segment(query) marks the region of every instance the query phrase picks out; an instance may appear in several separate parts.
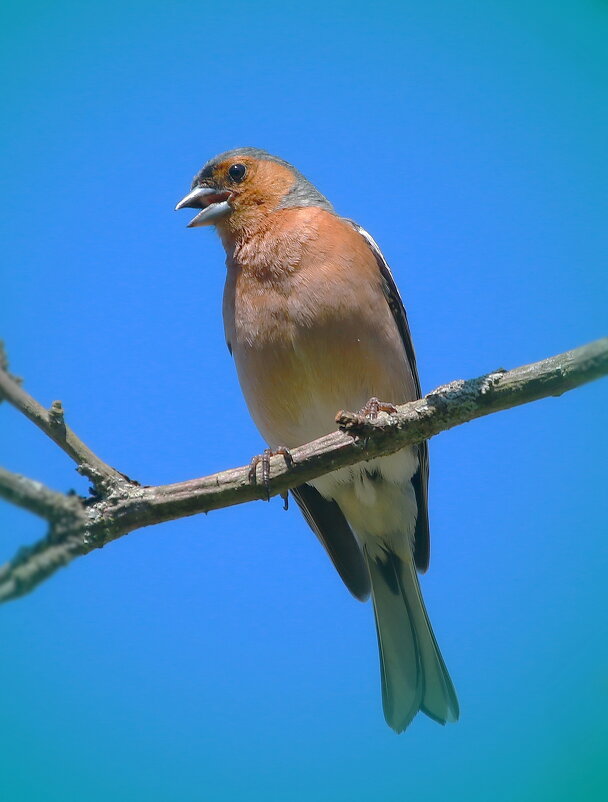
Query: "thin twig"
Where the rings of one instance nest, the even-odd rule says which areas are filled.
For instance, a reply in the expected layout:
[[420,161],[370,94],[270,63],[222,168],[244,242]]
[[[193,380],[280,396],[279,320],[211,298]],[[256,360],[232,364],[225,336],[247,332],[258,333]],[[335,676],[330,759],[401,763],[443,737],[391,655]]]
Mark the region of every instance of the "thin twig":
[[72,514],[80,505],[77,497],[52,490],[39,482],[12,472],[0,467],[0,497],[47,520],[51,521],[68,514]]
[[67,454],[78,466],[79,472],[89,478],[96,487],[101,489],[104,483],[123,482],[127,479],[94,454],[65,423],[63,409],[60,401],[54,401],[50,410],[46,409],[20,386],[17,379],[8,372],[8,364],[3,349],[0,353],[0,399],[5,399],[34,423]]

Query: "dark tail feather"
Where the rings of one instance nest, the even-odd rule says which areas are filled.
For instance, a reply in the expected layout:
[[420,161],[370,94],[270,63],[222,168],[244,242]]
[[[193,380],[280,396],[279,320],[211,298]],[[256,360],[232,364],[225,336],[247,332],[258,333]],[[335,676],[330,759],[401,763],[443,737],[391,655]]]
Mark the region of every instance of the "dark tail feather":
[[398,732],[405,730],[419,709],[441,724],[459,719],[459,708],[456,694],[438,647],[425,609],[413,560],[405,562],[389,551],[380,560],[372,557],[365,551],[369,568],[380,655],[383,707],[387,723]]

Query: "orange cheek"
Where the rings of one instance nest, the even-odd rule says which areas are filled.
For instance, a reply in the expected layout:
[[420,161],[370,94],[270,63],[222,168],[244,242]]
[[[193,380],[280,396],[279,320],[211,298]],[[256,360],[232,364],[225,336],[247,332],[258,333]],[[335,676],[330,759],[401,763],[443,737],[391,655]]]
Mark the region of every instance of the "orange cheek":
[[290,170],[279,164],[266,160],[260,160],[251,165],[249,177],[237,188],[232,204],[234,210],[223,227],[231,231],[235,235],[248,233],[263,226],[269,213],[276,209],[294,184],[295,179]]

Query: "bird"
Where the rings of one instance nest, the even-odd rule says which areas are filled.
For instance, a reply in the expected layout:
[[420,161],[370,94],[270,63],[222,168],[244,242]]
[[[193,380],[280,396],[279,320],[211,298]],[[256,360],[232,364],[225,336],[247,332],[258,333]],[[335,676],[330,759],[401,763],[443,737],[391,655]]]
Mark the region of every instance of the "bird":
[[[422,397],[407,313],[388,265],[373,237],[357,223],[338,214],[328,199],[294,165],[259,148],[241,147],[214,156],[196,173],[189,192],[175,207],[199,210],[187,227],[215,226],[225,250],[227,274],[223,298],[223,317],[226,340],[250,414],[271,452],[282,453],[334,431],[338,409],[370,410],[370,398],[396,405]],[[395,732],[403,732],[420,710],[441,725],[459,719],[457,695],[438,646],[423,602],[418,575],[428,569],[430,552],[428,509],[429,446],[425,443],[340,469],[295,487],[291,492],[309,525],[320,540],[350,593],[363,602],[371,595],[379,649],[383,709],[386,722]]]

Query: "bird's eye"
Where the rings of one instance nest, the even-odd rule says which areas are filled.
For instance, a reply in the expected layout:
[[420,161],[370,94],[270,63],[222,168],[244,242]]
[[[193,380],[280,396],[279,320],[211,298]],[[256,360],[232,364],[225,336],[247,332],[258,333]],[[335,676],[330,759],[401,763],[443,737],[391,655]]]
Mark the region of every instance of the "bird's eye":
[[231,179],[236,182],[242,181],[246,173],[246,169],[245,164],[237,163],[230,166],[228,170],[228,174]]

